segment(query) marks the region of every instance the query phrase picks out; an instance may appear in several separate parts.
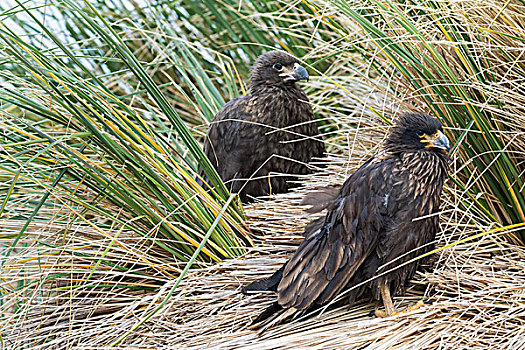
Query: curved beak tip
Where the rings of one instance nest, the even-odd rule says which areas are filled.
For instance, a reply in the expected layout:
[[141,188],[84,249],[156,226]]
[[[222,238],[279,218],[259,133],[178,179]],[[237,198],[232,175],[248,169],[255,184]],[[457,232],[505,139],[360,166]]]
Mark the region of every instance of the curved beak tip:
[[300,66],[298,66],[295,70],[292,76],[296,80],[304,80],[309,81],[309,75],[307,71],[304,67]]
[[439,148],[447,150],[447,151],[450,150],[450,143],[448,139],[444,134],[440,132],[440,134],[437,138],[432,141],[433,146]]

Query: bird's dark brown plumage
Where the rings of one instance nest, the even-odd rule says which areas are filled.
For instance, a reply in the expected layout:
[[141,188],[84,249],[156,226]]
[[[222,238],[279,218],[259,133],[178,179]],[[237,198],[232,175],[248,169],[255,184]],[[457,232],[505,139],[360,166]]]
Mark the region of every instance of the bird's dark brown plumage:
[[[325,146],[320,136],[313,112],[306,95],[302,89],[296,85],[296,81],[308,78],[308,74],[295,57],[279,51],[273,51],[261,55],[253,65],[250,76],[250,95],[234,98],[222,108],[213,119],[204,143],[204,152],[211,161],[220,176],[232,193],[240,192],[241,200],[246,203],[254,197],[287,191],[293,185],[294,175],[311,173],[307,165],[313,158],[323,157]],[[201,168],[198,173],[205,182],[209,182]]]
[[[304,201],[310,204],[316,204],[316,195],[319,199],[317,210],[327,209],[326,217],[315,221],[307,227],[304,240],[286,264],[271,277],[246,286],[242,291],[273,290],[278,292],[277,301],[255,321],[260,324],[276,323],[288,317],[328,303],[343,291],[348,290],[345,298],[351,303],[364,297],[380,299],[380,285],[385,284],[393,294],[400,294],[420,264],[421,260],[402,266],[406,262],[430,250],[439,226],[438,213],[442,188],[448,170],[448,141],[442,133],[442,127],[436,119],[426,114],[408,114],[401,117],[396,126],[392,128],[381,153],[370,159],[351,175],[339,190],[332,188],[319,197],[316,193],[310,194]],[[382,273],[397,266],[401,266],[389,273]]]

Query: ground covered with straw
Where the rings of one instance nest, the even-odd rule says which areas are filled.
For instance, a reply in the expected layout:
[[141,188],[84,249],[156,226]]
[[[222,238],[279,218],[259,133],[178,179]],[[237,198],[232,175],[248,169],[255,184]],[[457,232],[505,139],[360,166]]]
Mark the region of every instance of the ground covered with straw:
[[[275,299],[272,293],[245,295],[240,294],[240,288],[251,281],[270,275],[290,256],[301,239],[303,228],[312,218],[299,203],[306,193],[329,183],[339,183],[360,164],[359,155],[366,158],[367,152],[357,153],[353,159],[345,155],[331,157],[322,173],[304,180],[301,188],[291,193],[279,195],[247,207],[248,222],[254,234],[255,247],[243,257],[191,270],[170,298],[166,296],[176,280],[168,278],[160,289],[136,292],[130,289],[104,293],[67,289],[62,293],[53,292],[46,297],[34,296],[23,320],[18,318],[3,340],[5,346],[12,349],[31,344],[36,348],[101,349],[105,348],[138,349],[297,349],[301,348],[324,349],[516,349],[525,348],[525,248],[511,244],[503,235],[492,234],[442,250],[435,254],[434,268],[417,275],[406,294],[395,298],[395,306],[399,309],[422,299],[432,302],[416,311],[384,319],[371,317],[370,312],[382,306],[378,303],[361,303],[350,307],[346,305],[326,309],[321,313],[272,328],[261,334],[247,328],[253,319]],[[451,200],[452,196],[446,196],[442,216],[442,229],[436,242],[440,247],[491,228],[477,221],[467,212],[460,212]],[[118,339],[153,310],[164,300],[168,301],[155,315],[117,344]],[[59,227],[46,227],[35,225],[28,230],[35,236],[55,232]],[[144,248],[145,242],[127,240],[130,250]],[[156,266],[167,271],[177,270],[173,264],[159,262]],[[87,231],[76,236],[90,236]],[[78,259],[71,258],[71,262],[79,263]],[[145,283],[137,280],[137,285]]]
[[[282,264],[295,248],[290,243],[299,243],[302,228],[308,219],[296,207],[300,198],[299,194],[274,201],[271,206],[254,206],[248,213],[258,217],[264,215],[272,220],[258,223],[265,234],[259,237],[259,247],[243,259],[228,262],[202,273],[195,273],[186,282],[173,306],[175,313],[165,313],[166,320],[180,320],[181,326],[175,326],[176,334],[166,334],[169,344],[178,344],[179,348],[198,349],[206,348],[223,349],[396,349],[517,349],[525,347],[525,320],[524,263],[525,249],[512,245],[499,237],[491,237],[442,251],[437,258],[435,270],[418,275],[406,295],[395,298],[396,307],[402,308],[423,298],[433,303],[418,310],[385,319],[371,317],[369,313],[382,305],[364,303],[327,310],[320,315],[296,320],[288,324],[281,325],[260,334],[247,329],[248,323],[276,298],[272,295],[256,295],[247,297],[240,294],[240,287],[252,280],[267,276]],[[465,226],[463,233],[454,233],[451,225],[445,225],[440,238],[442,244],[475,228]]]
[[[525,238],[525,84],[525,2],[521,0],[425,0],[194,1],[104,1],[29,2],[6,0],[0,6],[0,349],[525,349],[525,248],[516,237]],[[369,316],[381,303],[336,304],[308,318],[299,318],[260,333],[247,329],[251,321],[276,298],[270,293],[241,295],[241,287],[254,280],[269,276],[291,255],[302,238],[303,229],[313,218],[299,204],[304,195],[321,186],[341,184],[351,173],[379,149],[391,123],[404,111],[427,112],[439,118],[452,145],[450,176],[444,189],[440,231],[435,242],[439,250],[432,255],[433,266],[416,275],[405,295],[394,297],[398,309],[422,299],[431,302],[418,310],[384,319]],[[207,192],[195,183],[197,165],[214,172],[199,146],[210,121],[226,101],[245,93],[249,67],[259,54],[276,48],[294,53],[309,70],[312,79],[302,85],[311,101],[330,155],[314,175],[305,176],[296,191],[263,199],[244,208],[232,198],[215,173],[216,192]]]
[[[385,319],[371,317],[370,312],[382,306],[378,303],[363,303],[349,307],[329,308],[320,315],[298,319],[271,329],[261,334],[247,329],[251,320],[275,299],[273,293],[245,296],[240,293],[240,288],[251,281],[268,276],[285,262],[301,239],[302,230],[311,218],[301,210],[300,200],[310,187],[320,184],[309,182],[302,190],[292,194],[278,196],[269,202],[255,204],[248,209],[252,227],[258,232],[255,248],[243,258],[228,261],[201,271],[195,271],[184,282],[170,306],[150,325],[151,329],[135,337],[135,344],[142,342],[170,347],[189,349],[387,349],[525,349],[525,262],[525,249],[512,244],[501,236],[491,236],[443,250],[436,255],[435,269],[418,275],[406,295],[395,298],[396,308],[402,308],[423,299],[433,303],[418,310]],[[441,246],[485,229],[472,222],[454,223],[456,215],[452,203],[446,203],[450,211],[444,210],[442,229],[437,244]],[[346,174],[353,168],[343,162],[329,169],[331,174]]]

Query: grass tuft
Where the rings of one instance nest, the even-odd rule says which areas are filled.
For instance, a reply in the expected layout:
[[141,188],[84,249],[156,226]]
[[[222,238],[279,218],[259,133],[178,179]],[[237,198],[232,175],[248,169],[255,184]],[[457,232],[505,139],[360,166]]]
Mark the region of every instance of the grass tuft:
[[[92,1],[28,2],[9,0],[0,3],[0,270],[0,342],[7,348],[94,348],[112,345],[123,348],[179,347],[286,348],[313,346],[325,348],[404,347],[429,348],[522,347],[523,295],[517,282],[522,280],[523,250],[500,238],[522,235],[525,209],[524,32],[523,1],[472,0],[418,1],[384,0],[224,1]],[[258,338],[244,327],[272,299],[268,296],[243,297],[238,292],[241,285],[270,274],[295,248],[305,224],[311,219],[303,213],[299,198],[317,186],[340,183],[379,148],[392,122],[404,111],[426,111],[438,116],[454,146],[450,153],[455,162],[445,190],[441,232],[436,240],[436,270],[417,276],[406,298],[397,298],[398,306],[424,296],[435,304],[398,320],[370,320],[366,316],[375,305],[361,304],[352,309],[327,310],[321,317],[285,324]],[[309,95],[329,151],[327,163],[318,174],[301,179],[302,189],[245,208],[228,193],[199,146],[212,116],[231,98],[244,93],[250,65],[259,54],[277,47],[297,55],[311,72],[311,82],[302,85]],[[197,165],[203,166],[217,190],[207,193],[195,183]]]

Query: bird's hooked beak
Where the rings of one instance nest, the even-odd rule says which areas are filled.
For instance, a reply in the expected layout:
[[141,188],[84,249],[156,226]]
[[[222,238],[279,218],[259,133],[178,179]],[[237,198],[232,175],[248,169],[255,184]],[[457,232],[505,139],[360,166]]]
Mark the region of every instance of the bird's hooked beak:
[[295,81],[304,80],[309,81],[309,75],[306,69],[299,64],[295,63],[292,69],[285,71],[279,75],[283,77],[284,81]]
[[421,141],[419,142],[426,143],[428,144],[424,146],[426,147],[433,147],[443,149],[448,151],[450,148],[450,144],[448,139],[442,132],[438,130],[437,132],[432,135],[423,134],[421,137]]

